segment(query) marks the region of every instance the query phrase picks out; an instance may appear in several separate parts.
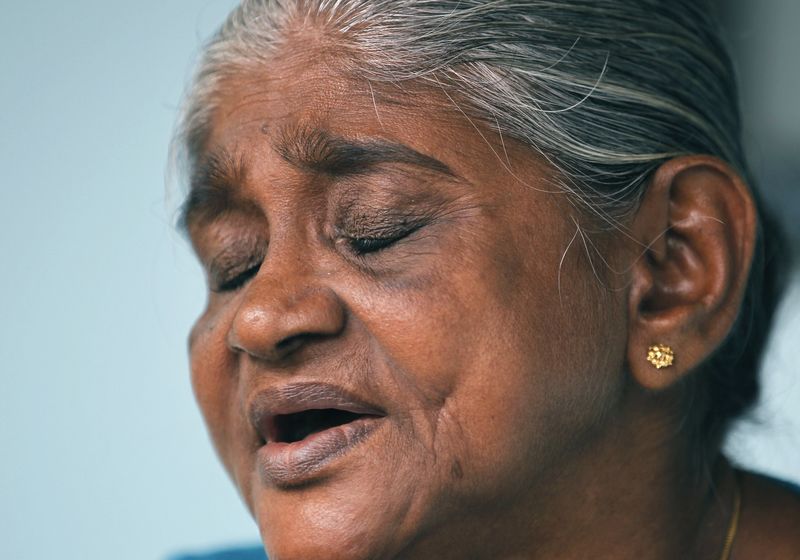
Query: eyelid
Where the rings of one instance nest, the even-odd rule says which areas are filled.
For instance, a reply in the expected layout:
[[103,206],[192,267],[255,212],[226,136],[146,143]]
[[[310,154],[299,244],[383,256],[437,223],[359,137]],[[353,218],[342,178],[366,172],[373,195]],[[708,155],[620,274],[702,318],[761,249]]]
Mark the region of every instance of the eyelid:
[[348,227],[340,228],[340,231],[347,236],[356,238],[357,237],[387,238],[410,229],[417,228],[425,219],[419,217],[406,215],[398,216],[394,219],[384,214],[374,219],[362,216],[358,218],[358,223]]
[[267,245],[265,241],[257,239],[247,239],[243,240],[236,240],[230,245],[221,250],[207,265],[207,274],[209,289],[214,292],[232,291],[224,287],[235,281],[240,277],[248,275],[253,276],[259,269],[266,255]]
[[345,228],[337,228],[337,237],[345,241],[352,251],[361,256],[366,256],[389,248],[396,243],[402,241],[430,223],[430,219],[423,217],[410,218],[405,215],[400,221],[390,222],[382,218],[377,221],[381,222],[373,227],[361,225],[354,231],[349,231]]
[[259,261],[257,264],[245,268],[240,272],[231,274],[230,277],[223,280],[217,280],[214,285],[210,285],[210,290],[215,293],[222,293],[236,291],[245,284],[253,277],[257,274],[263,261]]

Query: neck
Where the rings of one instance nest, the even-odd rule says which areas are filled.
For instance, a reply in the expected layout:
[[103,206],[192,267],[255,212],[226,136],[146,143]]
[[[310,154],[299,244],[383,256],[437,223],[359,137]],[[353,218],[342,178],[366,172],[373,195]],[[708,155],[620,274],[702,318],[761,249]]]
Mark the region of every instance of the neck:
[[[693,472],[686,441],[677,435],[676,424],[665,422],[653,397],[643,397],[641,403],[634,402],[627,414],[616,414],[599,432],[554,461],[524,488],[517,488],[516,495],[498,500],[491,510],[476,511],[474,515],[462,519],[447,533],[458,537],[427,539],[409,558],[452,558],[477,557],[538,560],[557,559],[613,558],[618,560],[647,558],[652,560],[682,558],[717,560],[722,550],[730,512],[733,483],[732,470],[721,455],[706,477]],[[448,550],[453,556],[442,555],[441,550]]]

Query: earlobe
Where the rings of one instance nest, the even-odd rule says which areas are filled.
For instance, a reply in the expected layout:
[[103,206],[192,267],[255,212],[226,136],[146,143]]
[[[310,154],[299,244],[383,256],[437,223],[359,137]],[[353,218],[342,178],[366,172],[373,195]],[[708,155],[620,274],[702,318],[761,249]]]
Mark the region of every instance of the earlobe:
[[[725,338],[733,325],[745,290],[756,234],[756,212],[749,190],[737,173],[719,159],[709,156],[687,156],[668,161],[656,171],[633,221],[631,230],[640,247],[633,267],[628,301],[629,315],[628,363],[630,372],[640,385],[656,391],[668,387],[699,365]],[[659,345],[670,346],[676,356],[669,367],[656,368],[648,356],[649,348]]]

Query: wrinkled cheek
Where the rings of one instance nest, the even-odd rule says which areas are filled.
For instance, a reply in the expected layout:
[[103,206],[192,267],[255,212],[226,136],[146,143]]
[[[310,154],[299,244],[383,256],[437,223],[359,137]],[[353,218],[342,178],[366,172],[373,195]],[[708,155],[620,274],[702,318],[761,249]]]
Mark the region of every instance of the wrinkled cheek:
[[237,486],[244,477],[242,472],[246,446],[245,437],[247,432],[238,403],[238,376],[236,370],[236,358],[228,349],[224,337],[219,336],[216,326],[202,323],[197,326],[190,355],[193,391],[215,449],[219,458]]

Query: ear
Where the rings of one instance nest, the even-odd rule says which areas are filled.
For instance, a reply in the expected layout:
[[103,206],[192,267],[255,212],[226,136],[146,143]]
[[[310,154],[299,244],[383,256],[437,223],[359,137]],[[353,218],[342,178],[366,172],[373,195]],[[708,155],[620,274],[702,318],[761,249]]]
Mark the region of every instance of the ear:
[[[665,162],[654,174],[632,224],[632,235],[640,243],[639,256],[631,270],[632,275],[628,301],[629,327],[627,357],[629,370],[639,385],[652,390],[665,389],[689,373],[715,350],[728,334],[736,318],[745,290],[755,243],[757,223],[755,206],[748,188],[739,175],[724,162],[711,156],[685,156]],[[647,360],[648,348],[658,343],[673,348],[675,358],[672,366],[658,369]]]

